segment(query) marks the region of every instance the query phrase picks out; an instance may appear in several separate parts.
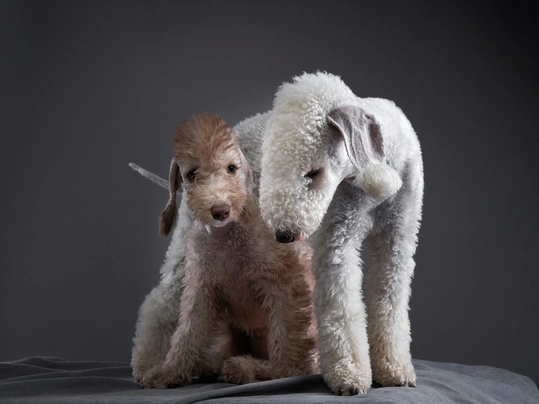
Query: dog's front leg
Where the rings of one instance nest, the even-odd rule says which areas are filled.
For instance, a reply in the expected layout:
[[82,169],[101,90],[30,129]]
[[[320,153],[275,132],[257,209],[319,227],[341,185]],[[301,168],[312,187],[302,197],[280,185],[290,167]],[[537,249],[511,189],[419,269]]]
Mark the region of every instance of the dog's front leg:
[[271,375],[273,379],[313,373],[316,364],[315,355],[316,338],[311,328],[314,318],[312,299],[310,287],[303,274],[308,268],[302,269],[299,263],[293,261],[291,268],[287,268],[288,273],[282,277],[278,277],[269,281],[264,293],[264,304],[268,309],[269,319],[268,352]]
[[199,367],[200,371],[199,376],[199,380],[211,380],[215,377],[218,376],[225,360],[233,355],[233,347],[232,332],[226,321],[218,324],[213,333],[212,344],[201,354]]
[[364,394],[371,385],[372,379],[366,325],[366,315],[361,291],[362,277],[361,262],[358,251],[362,241],[372,225],[372,218],[366,214],[359,214],[355,209],[361,202],[347,203],[343,198],[334,198],[333,202],[324,218],[314,243],[313,268],[316,282],[313,297],[318,325],[318,345],[320,356],[320,369],[324,379],[333,392],[340,395]]
[[186,286],[181,299],[181,312],[178,326],[171,339],[171,345],[163,365],[153,368],[143,378],[142,383],[143,387],[165,388],[175,385],[189,384],[194,376],[198,376],[200,372],[200,363],[205,349],[209,346],[214,335],[216,321],[215,308],[210,294],[205,287],[190,281],[189,274],[186,274]]
[[[412,362],[410,350],[411,339],[408,306],[411,290],[410,286],[415,265],[413,258],[416,249],[417,235],[421,213],[422,178],[420,165],[416,164],[410,167],[402,187],[395,199],[382,205],[377,209],[374,230],[367,240],[371,257],[365,279],[366,301],[369,321],[368,328],[371,361],[374,381],[384,386],[416,386],[416,376]],[[410,178],[417,178],[414,183]]]

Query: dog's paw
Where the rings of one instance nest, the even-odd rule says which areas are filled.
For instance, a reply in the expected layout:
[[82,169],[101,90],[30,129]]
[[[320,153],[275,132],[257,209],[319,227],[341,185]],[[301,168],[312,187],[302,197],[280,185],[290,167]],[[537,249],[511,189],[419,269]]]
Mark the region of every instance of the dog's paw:
[[222,382],[230,383],[235,384],[244,384],[251,383],[256,381],[254,370],[250,363],[241,357],[231,357],[224,361],[219,374],[218,380]]
[[225,360],[219,374],[219,381],[236,384],[245,384],[260,381],[271,380],[271,375],[269,362],[266,360],[254,358],[249,355],[231,357]]
[[160,366],[155,367],[144,374],[140,382],[143,388],[151,388],[164,389],[179,385],[183,385],[191,383],[191,376],[180,372],[176,369],[170,369]]
[[143,388],[168,388],[168,384],[165,380],[165,375],[164,371],[161,366],[156,366],[143,374],[140,378],[139,382]]
[[133,372],[132,374],[135,381],[136,382],[140,384],[143,378],[144,373],[142,370],[133,368]]
[[345,396],[361,394],[366,394],[368,389],[371,387],[372,380],[370,367],[363,369],[359,366],[350,364],[346,365],[338,364],[330,370],[323,373],[323,376],[328,386],[335,394]]
[[402,386],[415,387],[416,383],[416,376],[415,371],[411,362],[396,363],[392,363],[388,361],[378,361],[377,364],[373,363],[373,380],[378,384],[384,387]]

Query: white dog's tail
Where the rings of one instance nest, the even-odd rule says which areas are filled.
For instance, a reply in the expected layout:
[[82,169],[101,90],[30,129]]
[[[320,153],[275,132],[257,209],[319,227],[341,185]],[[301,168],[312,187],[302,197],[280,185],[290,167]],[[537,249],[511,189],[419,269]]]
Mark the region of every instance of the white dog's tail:
[[140,174],[144,177],[157,184],[164,188],[164,189],[169,190],[169,181],[168,181],[149,171],[141,167],[134,163],[129,163],[129,165],[132,169]]

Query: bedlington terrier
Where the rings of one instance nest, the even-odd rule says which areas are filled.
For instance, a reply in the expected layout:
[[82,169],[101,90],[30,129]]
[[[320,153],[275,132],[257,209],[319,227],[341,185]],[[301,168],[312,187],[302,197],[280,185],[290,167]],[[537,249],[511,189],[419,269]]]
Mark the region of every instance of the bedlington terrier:
[[[183,280],[187,251],[188,234],[193,225],[193,216],[187,206],[186,190],[183,186],[178,193],[179,204],[178,215],[169,246],[167,250],[164,262],[160,268],[161,278],[159,283],[145,299],[139,310],[133,346],[131,363],[134,378],[140,382],[144,373],[163,362],[170,347],[170,342],[177,325],[180,314],[178,305],[184,286]],[[233,127],[233,131],[240,140],[240,146],[250,166],[253,177],[252,189],[254,194],[258,195],[263,130],[266,124],[269,113],[256,115],[241,122]],[[170,182],[130,162],[131,167],[142,175],[168,190]]]
[[[278,242],[286,243],[304,239],[314,233],[313,269],[315,277],[314,301],[318,324],[318,348],[320,352],[320,368],[326,382],[335,393],[345,395],[365,393],[373,380],[383,386],[415,386],[416,376],[411,360],[409,309],[410,285],[415,264],[413,259],[421,216],[423,189],[423,167],[419,141],[408,119],[392,101],[375,98],[357,98],[338,76],[322,73],[297,76],[293,82],[283,84],[276,94],[273,109],[266,126],[262,149],[260,200],[262,215],[274,232]],[[365,299],[361,298],[362,272],[358,251],[364,240],[371,254],[364,279]]]
[[185,203],[193,218],[193,226],[188,232],[182,294],[179,301],[171,303],[181,307],[179,320],[172,334],[164,361],[139,375],[143,386],[162,388],[172,385],[191,383],[193,377],[218,374],[220,381],[242,383],[312,373],[315,369],[315,330],[311,295],[313,282],[310,267],[310,248],[304,243],[284,245],[276,242],[271,231],[261,218],[257,199],[251,191],[253,178],[249,165],[240,148],[238,139],[227,124],[217,115],[198,115],[179,126],[174,141],[174,154],[169,175],[170,199],[160,217],[160,233],[167,236],[174,226],[177,217],[176,192],[182,184],[186,191]]

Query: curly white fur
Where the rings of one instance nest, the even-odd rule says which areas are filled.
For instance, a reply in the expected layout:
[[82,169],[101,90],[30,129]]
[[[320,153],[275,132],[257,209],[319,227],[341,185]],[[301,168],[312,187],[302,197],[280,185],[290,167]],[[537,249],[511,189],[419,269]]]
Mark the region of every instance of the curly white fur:
[[[419,142],[411,125],[400,109],[389,100],[356,97],[340,78],[331,74],[317,73],[296,77],[292,83],[283,84],[275,96],[274,107],[268,121],[262,149],[260,200],[263,217],[283,241],[302,239],[315,232],[313,265],[316,281],[314,297],[319,327],[320,366],[325,379],[333,391],[340,394],[364,393],[370,386],[372,379],[385,386],[415,385],[416,380],[410,353],[410,325],[407,311],[423,195],[423,168]],[[372,254],[365,276],[365,300],[361,296],[362,270],[357,252],[364,240]]]
[[357,185],[370,195],[380,201],[384,201],[396,193],[402,185],[402,181],[396,172],[386,164],[381,163],[366,166],[356,177]]

